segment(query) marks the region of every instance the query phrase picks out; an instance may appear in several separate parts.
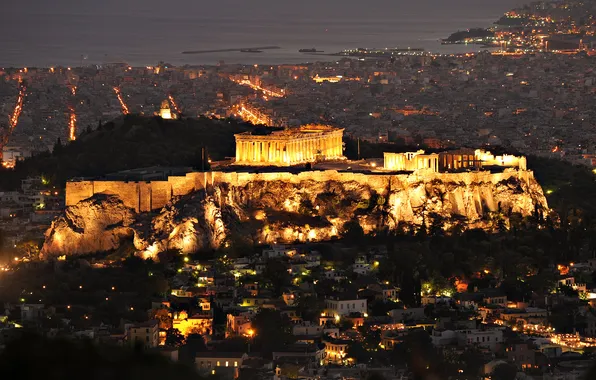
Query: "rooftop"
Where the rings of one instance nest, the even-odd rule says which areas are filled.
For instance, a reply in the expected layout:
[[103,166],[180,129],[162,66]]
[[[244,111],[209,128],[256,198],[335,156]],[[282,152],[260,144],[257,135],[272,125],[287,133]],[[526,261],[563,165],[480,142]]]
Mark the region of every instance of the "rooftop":
[[269,137],[279,139],[286,139],[303,137],[307,137],[310,135],[319,135],[334,132],[344,131],[343,129],[325,125],[305,125],[300,127],[280,129],[281,128],[258,128],[252,131],[243,132],[235,135],[238,138],[254,136]]
[[196,355],[197,358],[241,358],[246,354],[243,352],[224,352],[212,351],[208,351],[206,352],[198,352]]

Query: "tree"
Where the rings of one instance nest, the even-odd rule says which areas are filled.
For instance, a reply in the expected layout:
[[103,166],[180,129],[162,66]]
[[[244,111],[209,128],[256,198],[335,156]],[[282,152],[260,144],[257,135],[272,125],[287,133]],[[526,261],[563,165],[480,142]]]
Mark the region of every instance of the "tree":
[[205,342],[202,336],[198,334],[191,334],[186,337],[185,343],[180,349],[179,353],[181,361],[189,363],[193,363],[197,353],[199,352],[203,352],[207,350]]
[[296,307],[299,314],[303,320],[307,321],[311,321],[318,317],[320,313],[325,307],[323,300],[312,295],[303,295],[299,297]]
[[172,329],[173,319],[168,310],[164,308],[159,308],[161,309],[155,309],[151,311],[151,316],[150,314],[151,319],[156,319],[159,323],[159,328],[162,330],[168,330]]
[[340,330],[344,331],[351,330],[354,326],[354,322],[350,320],[346,319],[342,319],[339,324],[339,326]]
[[185,339],[184,337],[179,330],[174,328],[171,328],[166,331],[166,337],[165,344],[168,346],[178,347],[185,343]]
[[203,170],[207,171],[210,170],[210,163],[208,157],[208,153],[206,147],[199,147],[196,151],[192,161],[193,167],[198,170]]
[[34,258],[38,257],[40,250],[39,242],[31,240],[21,241],[17,246],[17,248],[25,253],[26,257],[33,258]]
[[366,380],[386,380],[384,376],[381,373],[377,372],[372,372],[367,376]]
[[287,270],[286,265],[280,260],[269,260],[261,276],[266,280],[264,283],[268,284],[275,295],[279,296],[281,294],[283,287],[290,284],[290,279],[291,277]]
[[358,363],[364,364],[368,364],[371,359],[371,355],[364,347],[360,342],[356,341],[352,341],[348,346],[346,352],[346,358],[352,358]]
[[290,321],[286,316],[282,316],[279,311],[270,309],[261,309],[252,321],[253,330],[255,331],[254,342],[255,348],[259,349],[263,355],[270,356],[271,352],[288,344],[294,342],[294,338],[291,332],[291,325]]
[[73,380],[80,379],[133,379],[160,380],[172,378],[194,380],[202,379],[192,368],[172,362],[163,356],[156,353],[152,354],[139,349],[135,350],[131,348],[112,345],[97,345],[88,340],[51,339],[25,332],[22,337],[9,342],[6,347],[0,354],[0,368],[2,368],[2,378],[15,379]]
[[466,349],[459,357],[459,362],[463,364],[464,368],[464,373],[474,376],[477,376],[483,368],[484,358],[481,352],[475,349]]
[[55,155],[62,153],[63,146],[60,138],[58,138],[55,143],[53,149],[52,153]]
[[147,289],[153,294],[165,295],[169,289],[169,285],[167,279],[160,273],[153,275],[151,271],[150,279],[147,284]]
[[402,343],[397,344],[394,348],[392,355],[393,363],[399,365],[407,364],[408,368],[412,371],[417,379],[423,379],[432,378],[433,375],[439,378],[445,377],[440,375],[441,371],[444,370],[444,364],[440,356],[433,346],[429,334],[425,331],[420,331],[413,331],[407,334]]
[[349,242],[357,243],[355,242],[361,243],[364,236],[364,231],[357,219],[353,219],[343,224],[343,230],[342,237]]
[[508,380],[515,379],[517,372],[517,368],[509,363],[502,363],[495,367],[492,373],[491,379],[496,380]]
[[3,229],[2,231],[0,228],[0,248],[3,248],[6,241],[6,234]]

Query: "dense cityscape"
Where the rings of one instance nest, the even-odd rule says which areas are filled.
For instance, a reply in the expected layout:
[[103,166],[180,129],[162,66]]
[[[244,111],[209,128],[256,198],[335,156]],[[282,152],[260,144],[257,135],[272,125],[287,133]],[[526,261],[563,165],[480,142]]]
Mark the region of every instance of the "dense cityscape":
[[[441,43],[484,47],[484,51],[461,54],[433,54],[420,49],[362,47],[329,54],[308,48],[302,53],[315,63],[272,65],[229,64],[223,61],[213,66],[175,66],[165,61],[138,68],[121,61],[77,67],[8,67],[0,69],[0,120],[0,302],[0,368],[17,377],[79,378],[88,371],[102,378],[291,379],[495,379],[580,380],[596,378],[596,112],[593,105],[596,86],[596,1],[563,0],[534,2],[508,12],[488,28],[472,28],[445,36]],[[258,54],[254,48],[239,50],[239,54]]]

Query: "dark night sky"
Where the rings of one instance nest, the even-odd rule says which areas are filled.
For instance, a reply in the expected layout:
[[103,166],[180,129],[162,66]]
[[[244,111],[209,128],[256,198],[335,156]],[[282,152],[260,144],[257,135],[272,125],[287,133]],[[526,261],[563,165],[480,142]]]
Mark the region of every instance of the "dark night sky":
[[458,13],[469,14],[477,14],[479,10],[485,10],[487,15],[495,11],[502,12],[524,2],[519,0],[362,0],[219,0],[215,1],[209,0],[18,0],[8,7],[17,12],[34,13],[68,13],[122,14],[166,12],[174,16],[178,14],[184,17],[195,15],[215,17],[221,17],[227,14],[244,14],[248,16],[266,17],[270,15],[325,17],[364,17],[368,18],[398,16],[403,13],[421,15],[427,12],[430,18],[443,13],[450,14],[449,10],[456,9]]

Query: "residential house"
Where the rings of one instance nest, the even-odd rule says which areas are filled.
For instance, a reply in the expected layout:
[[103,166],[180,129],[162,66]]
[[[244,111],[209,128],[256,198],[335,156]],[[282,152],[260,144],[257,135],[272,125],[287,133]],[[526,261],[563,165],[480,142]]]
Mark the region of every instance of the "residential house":
[[141,344],[146,347],[151,348],[159,346],[159,326],[157,320],[152,320],[145,322],[131,325],[126,327],[126,337],[127,341],[131,344]]

